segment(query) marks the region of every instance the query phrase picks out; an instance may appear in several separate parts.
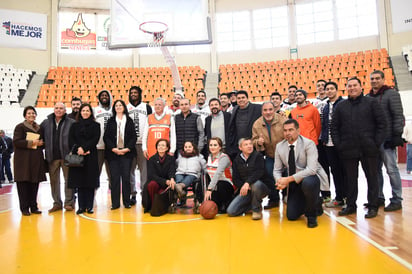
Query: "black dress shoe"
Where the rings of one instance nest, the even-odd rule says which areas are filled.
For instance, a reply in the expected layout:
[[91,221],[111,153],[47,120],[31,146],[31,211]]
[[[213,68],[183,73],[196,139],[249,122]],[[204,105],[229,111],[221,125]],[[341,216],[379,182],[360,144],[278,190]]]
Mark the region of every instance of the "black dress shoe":
[[367,214],[365,214],[365,218],[373,218],[377,216],[378,210],[374,208],[369,208]]
[[317,219],[316,217],[307,217],[307,227],[310,228],[314,228],[318,226]]
[[76,214],[81,214],[85,212],[86,210],[82,208],[79,208],[76,212]]
[[130,200],[130,205],[132,205],[132,206],[136,205],[137,201],[136,200],[136,196],[132,196]]
[[125,205],[124,207],[128,209],[132,208],[131,207],[131,205]]
[[112,205],[111,210],[114,210],[119,209],[120,206],[113,207]]
[[31,213],[34,214],[40,214],[43,212],[37,209],[35,210],[31,210]]
[[338,212],[339,217],[340,216],[344,216],[356,213],[356,208],[350,207],[349,206],[345,208]]
[[93,208],[89,208],[86,210],[88,212],[86,213],[93,214],[94,212]]
[[23,216],[29,216],[32,214],[27,210],[23,210],[22,213]]
[[391,202],[388,206],[384,208],[385,213],[386,212],[389,212],[398,210],[402,209],[402,204],[400,203],[393,203]]

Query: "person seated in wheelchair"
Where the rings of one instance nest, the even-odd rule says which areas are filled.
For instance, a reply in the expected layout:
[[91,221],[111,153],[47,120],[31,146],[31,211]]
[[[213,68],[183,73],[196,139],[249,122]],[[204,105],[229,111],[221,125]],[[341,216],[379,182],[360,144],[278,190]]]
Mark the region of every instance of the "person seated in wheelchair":
[[192,185],[194,181],[199,179],[202,172],[206,167],[206,161],[200,153],[196,145],[191,141],[186,141],[183,148],[180,152],[177,160],[176,161],[177,168],[176,173],[176,182],[175,189],[181,202],[183,202],[186,198],[186,193],[185,189],[191,185]]
[[143,190],[142,197],[142,204],[144,208],[145,213],[151,210],[155,194],[159,194],[163,192],[168,187],[173,190],[175,190],[176,183],[175,180],[175,174],[176,170],[175,165],[175,160],[174,156],[169,155],[170,144],[168,140],[164,139],[159,139],[156,143],[156,154],[151,157],[148,161],[147,168],[148,166],[148,179]]
[[234,192],[234,186],[232,182],[231,161],[228,155],[222,152],[223,145],[222,140],[218,137],[211,137],[208,142],[209,153],[208,160],[206,166],[207,175],[210,180],[204,198],[204,200],[211,200],[215,202],[218,207],[219,213],[226,213],[226,209],[232,200]]

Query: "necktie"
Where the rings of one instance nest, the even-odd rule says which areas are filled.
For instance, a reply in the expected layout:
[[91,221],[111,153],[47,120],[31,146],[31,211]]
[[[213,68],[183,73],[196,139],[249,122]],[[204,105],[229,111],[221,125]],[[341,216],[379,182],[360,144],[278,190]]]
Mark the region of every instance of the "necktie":
[[294,145],[290,145],[289,148],[290,148],[288,160],[289,173],[289,177],[290,176],[296,173],[295,155],[294,150]]
[[121,149],[124,148],[124,143],[121,133],[121,123],[119,123],[118,126],[118,139],[117,148]]

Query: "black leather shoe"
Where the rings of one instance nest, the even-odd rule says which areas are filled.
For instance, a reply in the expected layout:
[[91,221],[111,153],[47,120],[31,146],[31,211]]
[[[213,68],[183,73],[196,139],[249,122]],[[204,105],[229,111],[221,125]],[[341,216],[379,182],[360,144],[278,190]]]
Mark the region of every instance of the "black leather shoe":
[[23,210],[22,213],[23,216],[29,216],[32,214],[27,210]]
[[307,217],[307,227],[310,228],[314,228],[318,226],[317,219],[316,217]]
[[132,206],[136,205],[137,201],[136,200],[136,196],[132,196],[130,200],[130,205],[132,205]]
[[369,208],[367,214],[365,214],[365,218],[373,218],[377,216],[378,210],[374,208]]
[[384,208],[385,213],[386,212],[389,212],[398,210],[402,209],[402,204],[400,203],[393,203],[391,202],[388,206]]
[[124,207],[128,209],[132,208],[131,207],[131,205],[125,205]]
[[114,210],[119,209],[120,206],[113,207],[112,205],[111,210]]
[[37,209],[36,210],[32,210],[31,213],[34,214],[40,214],[43,212]]
[[356,213],[356,208],[350,207],[349,206],[345,208],[338,212],[338,215],[341,216],[345,216]]
[[93,208],[89,208],[86,210],[88,214],[93,214],[94,212]]
[[85,212],[86,210],[82,208],[79,208],[76,212],[76,214],[81,214]]

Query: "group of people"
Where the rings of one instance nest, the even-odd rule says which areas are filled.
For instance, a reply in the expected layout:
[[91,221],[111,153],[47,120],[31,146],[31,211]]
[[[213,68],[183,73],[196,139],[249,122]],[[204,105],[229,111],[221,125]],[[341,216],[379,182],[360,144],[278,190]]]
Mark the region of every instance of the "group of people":
[[[176,92],[169,108],[163,98],[156,98],[152,107],[142,101],[142,89],[136,86],[130,87],[128,104],[121,100],[113,101],[110,91],[102,90],[98,95],[99,106],[94,109],[75,97],[72,102],[72,114],[66,114],[64,103],[56,103],[53,113],[39,125],[35,122],[36,111],[32,106],[24,109],[24,122],[16,126],[13,141],[15,148],[15,171],[22,215],[40,213],[36,201],[38,183],[45,180],[46,167],[49,174],[54,205],[49,211],[74,210],[77,191],[79,203],[77,213],[93,213],[93,201],[103,164],[106,165],[111,193],[111,210],[119,209],[121,200],[125,209],[135,205],[138,186],[135,174],[136,166],[140,172],[140,188],[145,212],[150,211],[155,195],[169,189],[176,192],[179,199],[184,204],[188,187],[203,176],[207,187],[202,195],[205,200],[212,200],[218,205],[219,211],[235,217],[251,211],[254,221],[262,218],[262,199],[269,195],[268,209],[278,206],[282,195],[287,205],[287,218],[294,221],[304,214],[307,218],[307,227],[317,227],[317,216],[323,213],[322,202],[328,207],[341,207],[340,216],[356,213],[358,162],[362,163],[368,182],[367,218],[376,217],[379,206],[384,205],[382,167],[384,163],[390,178],[393,196],[384,211],[401,210],[402,192],[399,171],[396,164],[396,147],[403,144],[402,135],[404,120],[399,92],[384,85],[384,73],[376,70],[371,75],[371,91],[364,96],[360,80],[355,77],[348,79],[346,88],[348,100],[339,97],[337,83],[320,80],[315,84],[319,97],[313,102],[307,101],[307,92],[294,86],[288,87],[288,98],[283,101],[278,91],[271,94],[270,101],[259,104],[250,102],[247,92],[242,90],[207,100],[205,90],[197,92],[195,106],[181,92]],[[69,167],[64,166],[64,158],[69,152],[85,156],[84,167]],[[60,199],[60,169],[65,177],[65,199]],[[330,173],[335,184],[336,196],[331,200],[330,185]],[[43,162],[43,148],[46,158]]]

